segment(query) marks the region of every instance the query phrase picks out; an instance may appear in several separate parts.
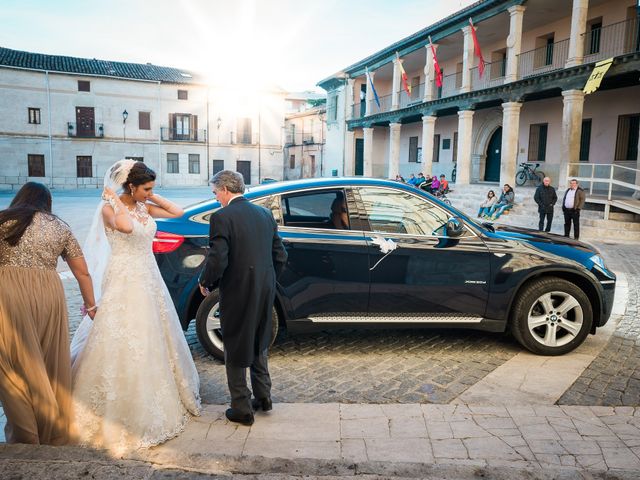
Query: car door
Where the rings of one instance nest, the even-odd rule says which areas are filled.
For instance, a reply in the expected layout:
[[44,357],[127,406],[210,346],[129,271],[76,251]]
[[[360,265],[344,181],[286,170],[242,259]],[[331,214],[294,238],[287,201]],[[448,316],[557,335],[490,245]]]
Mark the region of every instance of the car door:
[[288,253],[287,267],[279,279],[284,296],[289,300],[293,318],[299,319],[310,318],[315,321],[328,321],[339,316],[366,316],[369,293],[368,246],[356,210],[351,190],[339,187],[299,191],[281,195],[282,224],[280,233]]
[[[371,282],[369,308],[370,315],[394,313],[407,319],[413,316],[420,321],[476,321],[485,314],[489,290],[490,268],[490,255],[483,241],[468,226],[463,226],[462,234],[456,238],[448,237],[443,226],[451,216],[449,212],[418,192],[414,192],[388,187],[361,186],[355,194],[366,215],[369,231],[366,235],[370,254]],[[392,240],[398,247],[385,256],[378,244],[382,240]]]

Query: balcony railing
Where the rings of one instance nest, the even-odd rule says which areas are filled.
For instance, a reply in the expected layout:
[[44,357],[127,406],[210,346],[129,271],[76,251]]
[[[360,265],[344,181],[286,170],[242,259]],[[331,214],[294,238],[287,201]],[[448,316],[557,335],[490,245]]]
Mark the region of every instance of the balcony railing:
[[401,90],[399,93],[399,108],[405,108],[417,104],[422,103],[424,95],[424,90],[425,84],[423,83],[416,86],[413,86],[411,90],[411,95],[408,95],[406,91],[401,86]]
[[473,90],[480,90],[504,84],[506,60],[500,60],[492,63],[486,63],[482,76],[480,76],[479,67],[474,67],[471,71],[471,84]]
[[520,54],[518,57],[519,76],[522,78],[538,75],[565,68],[565,64],[568,58],[569,38],[561,41],[545,45],[541,47]]
[[443,84],[440,93],[439,98],[443,98],[455,95],[458,93],[461,85],[461,72],[451,74],[443,76]]
[[366,116],[373,115],[378,113],[390,111],[392,103],[392,95],[379,96],[380,105],[379,108],[374,99],[372,102],[372,107],[371,112],[367,112],[366,102],[358,102],[353,105],[353,118],[361,118]]
[[[584,35],[584,63],[592,63],[603,59],[640,51],[640,26],[637,17],[592,30]],[[519,54],[517,58],[518,66],[518,78],[525,78],[564,69],[568,58],[569,48],[569,38]],[[500,60],[485,65],[484,74],[480,77],[478,67],[471,68],[471,90],[475,91],[502,85],[505,80],[506,60]],[[380,108],[374,101],[370,112],[368,112],[364,101],[352,105],[353,120],[378,113],[391,111],[392,103],[392,95],[380,96]],[[441,89],[434,86],[435,98],[446,98],[460,93],[462,72],[445,75]],[[399,108],[405,108],[422,101],[426,84],[420,84],[409,97],[403,89],[399,93]]]
[[79,127],[77,123],[71,122],[67,122],[68,128],[68,136],[78,138],[104,138],[104,127],[102,123],[98,124],[88,125],[80,124]]
[[162,127],[161,130],[161,137],[162,141],[194,142],[198,143],[202,143],[206,142],[206,135],[207,131],[203,129],[177,129]]
[[640,50],[640,32],[638,26],[638,17],[591,30],[583,35],[584,41],[584,63],[590,63],[599,61],[608,58],[635,52]]
[[285,136],[285,146],[308,145],[321,144],[322,133],[317,129],[315,133],[298,132],[294,133],[288,132]]

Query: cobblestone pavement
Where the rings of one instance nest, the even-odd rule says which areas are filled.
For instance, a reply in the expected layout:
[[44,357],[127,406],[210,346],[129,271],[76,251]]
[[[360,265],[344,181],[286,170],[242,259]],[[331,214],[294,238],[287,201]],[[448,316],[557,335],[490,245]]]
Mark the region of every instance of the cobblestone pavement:
[[[270,369],[274,383],[273,396],[277,402],[316,403],[340,402],[349,403],[447,403],[522,350],[519,345],[506,335],[460,330],[419,330],[343,330],[291,335],[273,346],[270,356]],[[224,366],[205,352],[199,344],[193,322],[186,335],[201,378],[201,394],[205,403],[222,404],[229,402]],[[71,332],[75,331],[80,321],[79,309],[81,302],[76,283],[72,280],[65,280],[70,319]]]
[[640,292],[640,247],[631,245],[618,245],[614,248],[604,245],[603,252],[608,263],[615,266],[616,270],[626,273],[629,289],[629,296],[627,311],[610,340],[603,350],[559,400],[558,404],[571,405],[636,406],[640,405],[640,321],[638,309],[638,296]]

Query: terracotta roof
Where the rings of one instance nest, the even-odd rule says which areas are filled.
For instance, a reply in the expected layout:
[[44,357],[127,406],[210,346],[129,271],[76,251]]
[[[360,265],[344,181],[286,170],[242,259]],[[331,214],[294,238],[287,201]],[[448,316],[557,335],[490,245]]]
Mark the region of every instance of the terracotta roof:
[[80,74],[153,81],[159,81],[164,83],[187,84],[203,83],[203,79],[196,73],[176,68],[153,65],[148,63],[144,64],[120,62],[105,60],[83,58],[35,53],[15,50],[0,47],[0,66],[21,68],[46,71]]

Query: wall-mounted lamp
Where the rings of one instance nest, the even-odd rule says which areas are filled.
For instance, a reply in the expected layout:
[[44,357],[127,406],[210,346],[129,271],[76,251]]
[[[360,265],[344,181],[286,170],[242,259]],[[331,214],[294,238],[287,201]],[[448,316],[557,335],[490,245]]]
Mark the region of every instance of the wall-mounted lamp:
[[123,122],[123,124],[127,122],[126,121],[128,117],[128,113],[126,109],[122,112]]
[[219,130],[221,128],[222,120],[219,116],[217,119],[217,129]]

